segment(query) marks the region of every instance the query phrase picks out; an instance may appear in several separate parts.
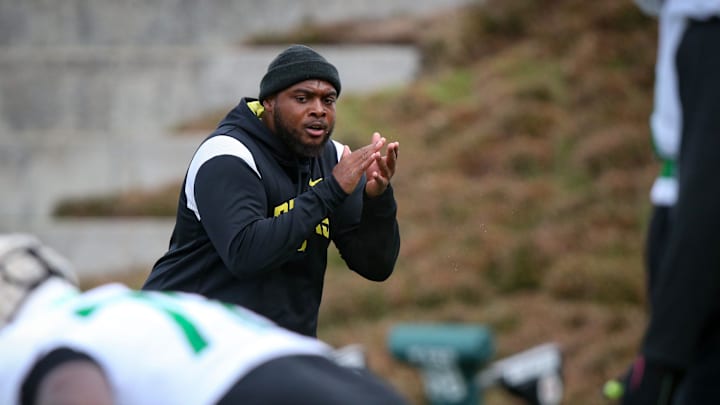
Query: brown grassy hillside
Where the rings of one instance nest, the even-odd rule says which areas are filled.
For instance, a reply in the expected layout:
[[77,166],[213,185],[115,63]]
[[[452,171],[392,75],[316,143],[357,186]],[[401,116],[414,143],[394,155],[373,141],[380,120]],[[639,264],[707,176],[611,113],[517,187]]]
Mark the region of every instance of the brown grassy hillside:
[[[603,404],[598,391],[605,379],[619,373],[631,359],[644,324],[642,248],[648,208],[648,191],[657,167],[651,153],[647,122],[650,110],[656,35],[655,21],[641,15],[630,0],[583,1],[490,0],[485,5],[427,19],[356,22],[313,28],[312,38],[289,32],[272,39],[322,42],[324,38],[339,38],[332,32],[355,32],[354,41],[413,42],[424,51],[425,73],[411,86],[364,97],[341,97],[337,138],[356,147],[365,143],[374,129],[400,142],[400,164],[394,183],[403,240],[401,254],[394,276],[382,285],[365,281],[348,272],[337,257],[332,257],[321,314],[320,337],[334,344],[361,343],[367,346],[371,367],[420,404],[421,383],[415,371],[394,361],[388,354],[384,342],[392,325],[407,321],[457,321],[487,324],[495,331],[498,358],[549,340],[562,344],[566,362],[566,404]],[[175,209],[176,191],[142,194],[147,198]],[[500,392],[490,392],[487,404],[515,404]],[[122,207],[124,199],[136,201],[128,195],[113,199],[112,207]],[[127,282],[138,285],[138,275]],[[385,31],[375,29],[385,22]],[[105,280],[87,280],[88,285]]]

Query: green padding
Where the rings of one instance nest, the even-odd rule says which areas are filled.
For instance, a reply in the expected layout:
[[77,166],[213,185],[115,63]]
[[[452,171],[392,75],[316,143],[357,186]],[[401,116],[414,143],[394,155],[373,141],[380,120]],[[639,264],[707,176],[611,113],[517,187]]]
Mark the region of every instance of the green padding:
[[428,324],[401,324],[394,327],[390,332],[388,342],[390,352],[398,359],[421,366],[430,366],[445,362],[449,362],[462,366],[479,367],[483,365],[493,356],[494,348],[492,333],[487,327],[478,325],[440,323],[432,323]]

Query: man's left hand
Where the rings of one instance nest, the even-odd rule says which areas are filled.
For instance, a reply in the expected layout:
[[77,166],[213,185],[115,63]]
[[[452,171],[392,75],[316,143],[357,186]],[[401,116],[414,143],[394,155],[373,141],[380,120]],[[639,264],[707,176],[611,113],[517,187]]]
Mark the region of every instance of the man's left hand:
[[[367,182],[365,188],[365,193],[368,197],[373,198],[378,196],[385,192],[390,183],[390,180],[395,173],[398,156],[399,142],[390,142],[387,146],[385,155],[380,154],[370,166],[365,171]],[[381,135],[375,131],[372,138],[372,144],[381,139]]]

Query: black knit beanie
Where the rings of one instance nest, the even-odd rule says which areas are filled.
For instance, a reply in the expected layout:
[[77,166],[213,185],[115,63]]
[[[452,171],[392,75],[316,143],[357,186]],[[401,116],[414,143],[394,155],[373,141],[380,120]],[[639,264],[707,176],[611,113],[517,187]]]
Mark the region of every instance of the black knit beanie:
[[320,79],[328,82],[334,86],[339,96],[341,88],[340,78],[336,68],[322,56],[309,47],[302,45],[292,45],[281,53],[269,64],[267,72],[261,80],[259,97],[260,103],[266,98],[302,81],[312,79]]

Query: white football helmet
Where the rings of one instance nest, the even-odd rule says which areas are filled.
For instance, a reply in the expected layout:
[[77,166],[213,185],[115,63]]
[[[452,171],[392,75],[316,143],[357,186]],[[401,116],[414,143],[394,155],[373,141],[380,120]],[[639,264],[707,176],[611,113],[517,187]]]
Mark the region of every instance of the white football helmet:
[[50,248],[42,244],[36,237],[26,234],[0,234],[0,327],[11,320],[23,301],[33,290],[52,277],[59,277],[77,285],[77,279],[71,264],[63,257]]

